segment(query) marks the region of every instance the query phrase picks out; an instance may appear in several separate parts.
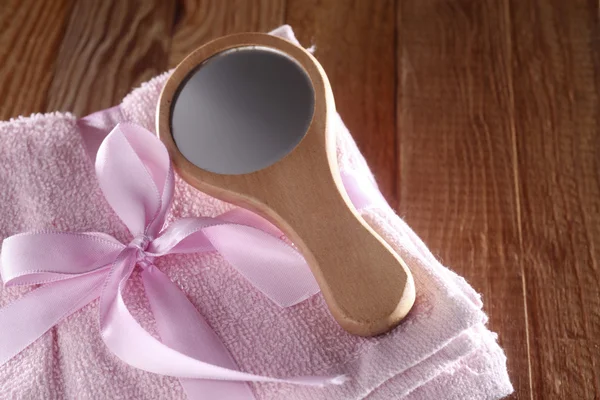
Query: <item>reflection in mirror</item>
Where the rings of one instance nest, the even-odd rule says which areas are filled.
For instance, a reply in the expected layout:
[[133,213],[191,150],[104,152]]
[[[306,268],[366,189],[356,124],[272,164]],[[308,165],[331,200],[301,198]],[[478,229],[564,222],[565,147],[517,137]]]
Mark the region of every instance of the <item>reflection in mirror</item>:
[[293,150],[305,135],[312,120],[314,109],[314,91],[308,75],[298,63],[283,53],[263,47],[241,47],[223,52],[205,61],[184,80],[173,100],[170,122],[174,140],[181,153],[192,163],[202,169],[219,174],[244,174],[254,172],[272,165]]

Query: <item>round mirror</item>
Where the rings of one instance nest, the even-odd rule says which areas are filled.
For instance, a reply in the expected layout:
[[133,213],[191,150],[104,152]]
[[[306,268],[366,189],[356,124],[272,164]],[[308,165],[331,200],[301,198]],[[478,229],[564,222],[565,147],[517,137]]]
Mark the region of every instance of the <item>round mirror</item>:
[[173,99],[170,120],[172,136],[180,152],[192,163],[202,169],[219,174],[244,174],[254,172],[272,165],[293,150],[303,138],[312,120],[314,109],[314,92],[310,79],[302,67],[287,55],[269,48],[252,46],[232,49],[211,57],[190,73],[180,86]]

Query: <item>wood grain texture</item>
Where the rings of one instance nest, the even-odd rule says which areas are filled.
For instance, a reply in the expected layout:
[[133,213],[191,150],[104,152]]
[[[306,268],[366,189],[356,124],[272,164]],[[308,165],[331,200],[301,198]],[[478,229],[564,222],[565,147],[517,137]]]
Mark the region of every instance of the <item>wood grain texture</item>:
[[0,119],[60,109],[82,114],[116,104],[133,86],[177,64],[184,56],[207,41],[223,34],[254,30],[267,31],[282,23],[291,23],[302,44],[317,46],[316,56],[325,67],[336,98],[337,107],[370,164],[385,195],[445,263],[464,275],[483,296],[492,329],[498,332],[509,359],[509,371],[516,390],[514,399],[600,399],[600,297],[599,255],[600,243],[600,134],[599,130],[600,6],[595,0],[224,0],[138,1],[36,0],[3,1],[0,10]]
[[490,328],[500,333],[500,343],[506,349],[510,378],[521,398],[529,397],[529,373],[526,318],[524,312],[523,265],[515,165],[512,92],[509,25],[504,8],[506,4],[498,1],[424,1],[401,1],[398,8],[398,127],[400,159],[400,213],[445,264],[464,276],[483,296],[486,311],[490,318]]
[[387,0],[366,1],[314,0],[288,0],[285,22],[293,26],[297,37],[303,46],[316,45],[315,55],[326,70],[333,89],[337,110],[352,133],[361,151],[369,161],[381,190],[388,201],[394,208],[397,204],[397,168],[395,122],[395,94],[396,86],[394,29],[395,25],[395,2]]
[[134,87],[167,69],[167,58],[171,40],[171,29],[174,18],[175,6],[173,2],[159,0],[137,1],[77,1],[67,22],[65,36],[58,52],[54,75],[48,96],[48,110],[69,110],[81,116],[115,105]]
[[64,34],[71,7],[71,0],[61,0],[44,2],[33,0],[12,0],[3,2],[0,6],[0,96],[0,119],[6,119],[20,115],[28,115],[35,112],[43,112],[47,110],[46,100],[49,89],[56,67],[56,52],[64,38]]
[[[405,262],[365,221],[356,210],[344,190],[337,163],[335,132],[328,128],[327,123],[335,111],[332,91],[325,73],[319,64],[309,52],[283,39],[266,34],[246,33],[215,40],[197,49],[179,64],[164,87],[159,100],[158,121],[159,136],[167,148],[177,171],[187,182],[203,192],[220,199],[254,211],[279,227],[294,244],[300,249],[319,285],[332,315],[343,328],[351,333],[363,336],[373,336],[391,331],[408,313],[416,300],[414,282]],[[308,130],[298,145],[286,156],[272,165],[251,173],[232,175],[218,174],[199,168],[186,158],[176,144],[171,123],[174,98],[192,71],[207,60],[232,48],[243,47],[249,44],[258,44],[286,54],[302,66],[312,84],[314,91],[314,114]],[[319,196],[306,195],[317,192]],[[331,240],[335,236],[335,245]]]
[[515,124],[520,184],[520,201],[523,218],[523,260],[527,286],[528,312],[531,342],[532,385],[534,393],[545,393],[545,398],[600,399],[600,122],[598,115],[600,108],[600,62],[598,3],[579,1],[536,1],[527,2],[515,1],[510,2],[514,56],[513,71],[515,91]]
[[283,24],[285,5],[285,0],[226,0],[222,1],[206,0],[183,0],[179,5],[177,13],[177,20],[174,27],[172,44],[169,53],[169,68],[174,67],[194,50],[212,39],[229,34],[248,32],[267,32]]

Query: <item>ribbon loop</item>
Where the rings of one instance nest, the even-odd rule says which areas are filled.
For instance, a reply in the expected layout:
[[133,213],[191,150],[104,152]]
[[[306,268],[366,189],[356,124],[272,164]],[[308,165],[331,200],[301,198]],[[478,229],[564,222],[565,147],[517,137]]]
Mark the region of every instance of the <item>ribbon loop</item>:
[[[171,201],[173,189],[173,173],[167,151],[157,138],[141,127],[131,124],[118,124],[107,136],[99,147],[95,165],[100,186],[106,199],[120,218],[127,226],[134,236],[144,234],[155,236],[162,227],[166,213]],[[148,140],[151,135],[153,139]]]
[[217,250],[229,263],[259,290],[280,307],[290,307],[319,292],[319,287],[304,259],[294,248],[277,237],[258,228],[266,227],[275,233],[274,228],[265,220],[248,212],[242,213],[229,213],[223,218],[186,218],[175,221],[156,239],[149,244],[148,254],[158,256],[170,253],[194,253],[204,251]]
[[[100,332],[103,340],[112,353],[131,366],[151,372],[180,378],[188,396],[195,397],[204,394],[210,398],[254,398],[248,386],[240,382],[280,382],[314,386],[343,383],[343,376],[325,376],[276,378],[241,372],[222,342],[181,290],[153,265],[154,259],[168,254],[219,251],[228,262],[257,288],[282,308],[294,305],[318,292],[319,288],[305,261],[296,249],[281,240],[282,233],[267,221],[245,210],[235,210],[216,218],[198,217],[180,219],[163,228],[173,194],[174,177],[167,150],[153,134],[134,124],[119,124],[109,133],[100,146],[96,159],[96,173],[105,198],[133,235],[133,239],[126,245],[103,233],[32,232],[13,236],[4,240],[0,257],[0,273],[5,285],[19,285],[46,284],[0,310],[0,365],[6,362],[67,316],[99,297]],[[142,279],[161,338],[157,339],[144,330],[127,309],[122,293],[136,265],[142,267]],[[240,381],[231,383],[197,380]],[[350,184],[349,197],[356,197]]]
[[112,263],[116,256],[125,246],[109,235],[97,232],[81,233],[68,233],[48,231],[18,234],[4,239],[0,256],[0,273],[5,286],[42,284],[65,279],[71,279],[86,273],[92,272]]

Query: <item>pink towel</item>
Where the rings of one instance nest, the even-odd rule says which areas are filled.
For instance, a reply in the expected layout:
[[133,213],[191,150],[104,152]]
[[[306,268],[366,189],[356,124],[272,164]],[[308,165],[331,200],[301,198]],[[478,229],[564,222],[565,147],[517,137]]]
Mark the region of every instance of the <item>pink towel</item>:
[[[363,210],[363,216],[407,261],[415,278],[417,297],[413,310],[400,326],[388,334],[373,338],[363,338],[346,334],[332,319],[320,294],[288,309],[279,308],[252,286],[216,253],[172,255],[159,259],[156,265],[180,286],[218,334],[243,371],[278,377],[345,373],[351,378],[347,384],[320,389],[280,384],[251,384],[257,399],[492,399],[504,397],[513,391],[506,370],[506,357],[496,342],[496,336],[485,328],[486,318],[479,295],[460,277],[440,264],[416,235],[385,203]],[[38,229],[106,232],[125,242],[129,241],[127,230],[102,197],[86,148],[94,148],[107,131],[97,130],[67,113],[52,113],[0,122],[0,239],[22,232]],[[0,399],[186,399],[177,379],[151,374],[125,365],[108,351],[99,337],[96,301],[65,320],[0,368]],[[126,97],[118,108],[111,110],[108,122],[131,121],[153,131],[157,98],[169,74],[163,74],[144,84]],[[230,205],[204,195],[177,178],[173,206],[168,220],[189,216],[215,216],[229,209]],[[342,121],[337,119],[339,167],[371,179],[371,173]],[[130,280],[126,301],[134,316],[151,332],[155,331],[139,275]],[[17,288],[0,289],[0,308],[33,288]],[[290,28],[285,25],[272,33],[297,43]]]

